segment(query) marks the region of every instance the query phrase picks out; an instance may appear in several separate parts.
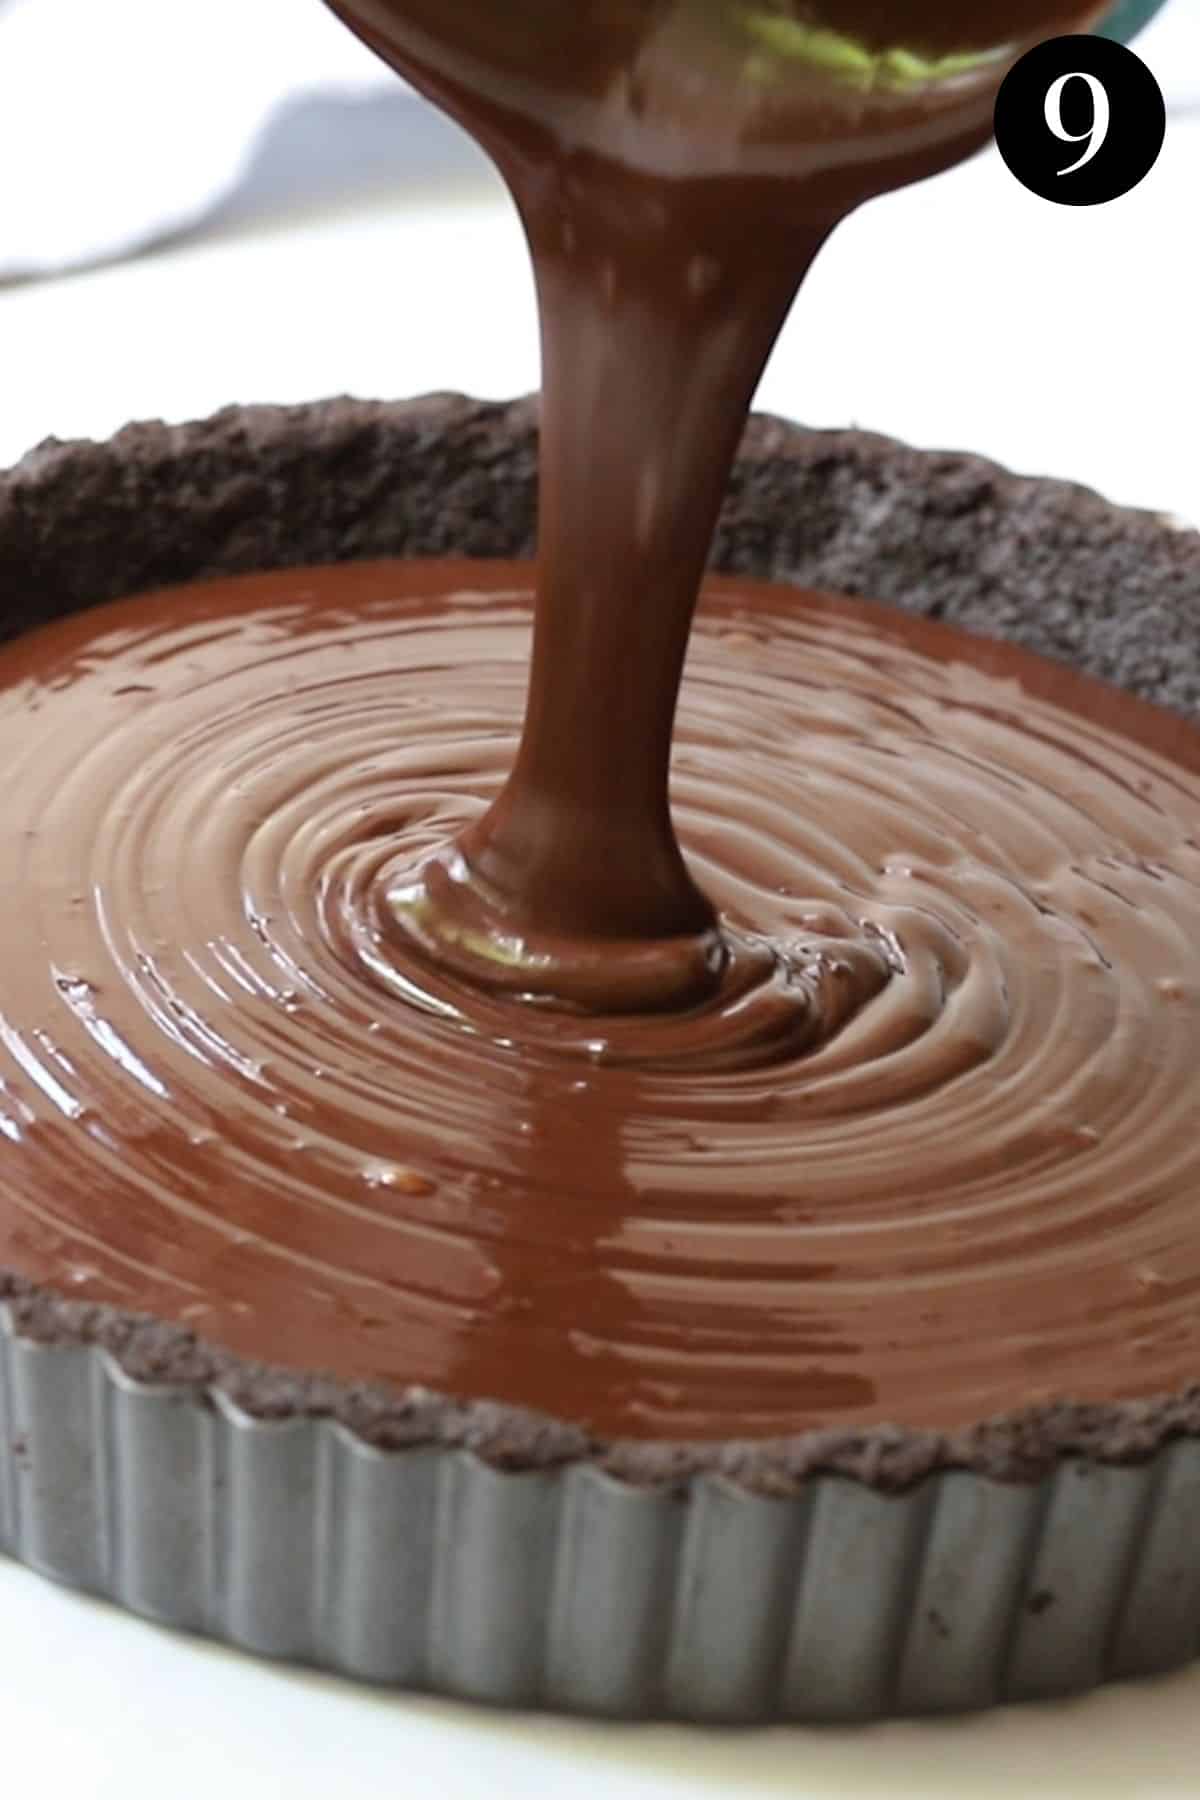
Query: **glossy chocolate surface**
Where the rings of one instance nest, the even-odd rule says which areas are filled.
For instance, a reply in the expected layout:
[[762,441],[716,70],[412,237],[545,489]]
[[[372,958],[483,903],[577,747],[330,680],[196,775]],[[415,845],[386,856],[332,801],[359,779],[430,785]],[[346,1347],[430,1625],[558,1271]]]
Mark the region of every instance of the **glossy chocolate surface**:
[[715,582],[701,605],[679,712],[672,799],[690,869],[732,927],[790,949],[825,1009],[836,1005],[845,945],[882,944],[889,979],[820,1044],[752,1035],[777,998],[769,985],[729,1008],[596,1018],[524,1006],[407,957],[371,910],[375,865],[470,825],[502,782],[519,730],[529,642],[532,571],[519,565],[413,563],[275,574],[116,604],[22,637],[3,652],[0,743],[12,795],[2,826],[10,912],[27,923],[0,950],[5,1191],[0,1262],[80,1297],[178,1320],[248,1356],[529,1404],[614,1436],[725,1438],[876,1419],[949,1427],[1057,1394],[1107,1400],[1180,1386],[1194,1373],[1200,1150],[1193,1128],[1200,1007],[1194,948],[1200,915],[1200,733],[1167,714],[1022,653],[871,607],[736,581]]

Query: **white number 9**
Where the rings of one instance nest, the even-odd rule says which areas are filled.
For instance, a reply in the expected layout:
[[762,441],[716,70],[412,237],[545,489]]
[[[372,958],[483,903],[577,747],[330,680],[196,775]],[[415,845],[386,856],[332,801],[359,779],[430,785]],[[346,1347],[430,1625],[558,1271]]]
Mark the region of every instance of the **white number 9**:
[[[1095,157],[1106,140],[1110,124],[1111,110],[1107,91],[1099,79],[1089,73],[1077,71],[1065,74],[1054,81],[1047,92],[1044,111],[1047,125],[1054,136],[1064,143],[1086,143],[1087,147],[1075,162],[1058,171],[1058,175],[1067,175],[1081,169]],[[1092,101],[1092,121],[1089,129],[1077,134],[1067,131],[1062,120],[1062,102],[1064,90],[1071,81],[1082,81],[1088,86]]]

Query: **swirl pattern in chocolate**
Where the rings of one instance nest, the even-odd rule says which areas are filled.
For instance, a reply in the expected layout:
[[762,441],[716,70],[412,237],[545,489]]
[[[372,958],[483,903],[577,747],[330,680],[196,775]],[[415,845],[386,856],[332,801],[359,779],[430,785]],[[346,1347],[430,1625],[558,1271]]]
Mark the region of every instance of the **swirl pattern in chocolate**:
[[601,1435],[703,1439],[770,1436],[836,1420],[949,1427],[1053,1396],[1114,1399],[1179,1387],[1200,1372],[1200,1138],[1195,1125],[1200,1042],[1200,735],[1184,723],[1032,657],[862,605],[730,581],[709,584],[694,633],[674,744],[673,813],[693,874],[755,966],[741,982],[737,954],[705,1004],[686,1012],[589,1018],[477,990],[400,949],[377,916],[378,871],[421,861],[467,828],[501,787],[519,730],[527,673],[531,578],[522,565],[392,563],[261,576],[118,603],[26,636],[0,656],[0,743],[10,795],[0,826],[10,922],[0,954],[0,1263],[74,1295],[178,1320],[244,1355],[512,1401],[581,1421]]

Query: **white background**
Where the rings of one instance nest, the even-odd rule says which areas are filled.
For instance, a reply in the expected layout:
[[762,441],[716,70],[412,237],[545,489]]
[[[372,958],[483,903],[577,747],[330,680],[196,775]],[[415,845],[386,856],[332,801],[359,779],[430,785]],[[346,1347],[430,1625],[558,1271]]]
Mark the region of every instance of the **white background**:
[[[1200,1675],[1192,1673],[1062,1706],[864,1732],[694,1733],[529,1720],[380,1695],[181,1640],[0,1564],[0,1718],[7,1756],[28,1745],[40,1793],[170,1800],[416,1795],[468,1800],[513,1790],[532,1800],[565,1792],[619,1800],[715,1795],[971,1800],[1036,1793],[1048,1800],[1196,1795],[1200,1788]],[[1162,162],[1138,191],[1105,209],[1057,209],[1022,193],[993,156],[864,212],[840,231],[808,284],[763,385],[762,404],[815,424],[861,423],[927,445],[970,446],[1024,470],[1074,476],[1117,498],[1199,521],[1196,227],[1200,118],[1183,109],[1173,118]],[[529,277],[512,213],[492,178],[440,123],[413,108],[408,165],[342,205],[239,220],[143,260],[43,284],[0,288],[0,465],[45,436],[104,435],[132,416],[196,417],[232,400],[297,400],[341,391],[390,396],[444,387],[503,397],[537,385],[536,340]],[[1200,88],[1200,24],[1195,0],[1174,0],[1142,50],[1181,101]]]

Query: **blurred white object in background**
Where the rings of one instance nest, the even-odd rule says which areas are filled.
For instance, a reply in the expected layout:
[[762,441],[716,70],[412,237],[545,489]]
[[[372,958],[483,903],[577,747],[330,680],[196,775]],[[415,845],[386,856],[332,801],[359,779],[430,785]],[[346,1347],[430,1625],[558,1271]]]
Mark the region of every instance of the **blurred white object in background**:
[[[130,252],[199,223],[233,194],[251,168],[264,137],[300,95],[324,97],[345,114],[348,129],[333,139],[335,156],[352,154],[356,105],[364,105],[369,145],[371,101],[399,90],[393,78],[317,0],[9,0],[0,4],[0,279],[53,272]],[[320,178],[310,157],[305,179]]]
[[[129,254],[237,208],[262,212],[298,198],[326,199],[379,179],[433,177],[477,157],[454,132],[426,128],[424,110],[317,0],[0,0],[0,280],[52,273]],[[1200,103],[1200,9],[1194,0],[1172,0],[1138,43],[1175,106]]]

